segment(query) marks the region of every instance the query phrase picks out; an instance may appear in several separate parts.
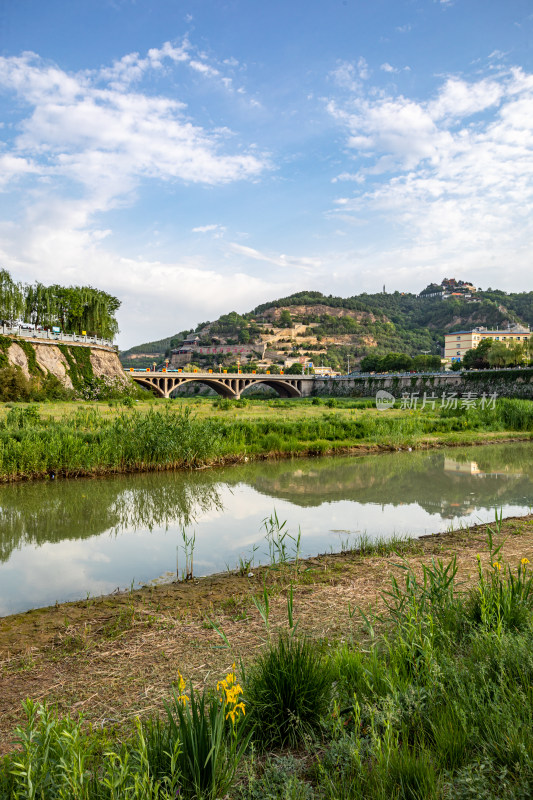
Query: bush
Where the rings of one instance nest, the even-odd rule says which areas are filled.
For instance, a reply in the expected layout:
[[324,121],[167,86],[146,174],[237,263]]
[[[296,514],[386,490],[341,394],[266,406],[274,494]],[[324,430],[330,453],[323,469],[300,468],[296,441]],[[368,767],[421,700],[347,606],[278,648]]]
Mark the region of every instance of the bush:
[[320,728],[321,720],[328,707],[331,694],[331,671],[315,644],[307,638],[280,633],[277,643],[269,647],[252,668],[246,682],[246,693],[250,717],[255,726],[254,735],[260,747],[265,748],[273,746],[296,746],[305,738],[314,736]]
[[315,796],[312,788],[300,778],[301,764],[294,756],[279,756],[268,761],[260,777],[253,775],[249,777],[247,786],[239,791],[238,796],[239,800],[312,800]]

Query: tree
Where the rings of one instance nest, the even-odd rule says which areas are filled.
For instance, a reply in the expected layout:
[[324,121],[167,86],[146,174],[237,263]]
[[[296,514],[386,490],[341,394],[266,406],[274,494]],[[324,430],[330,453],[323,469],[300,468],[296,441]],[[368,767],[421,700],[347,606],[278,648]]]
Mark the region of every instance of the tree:
[[79,333],[83,331],[106,338],[113,338],[118,331],[118,326],[115,316],[121,302],[113,296],[89,286],[73,287],[54,285],[47,287],[37,281],[34,285],[15,283],[6,270],[0,270],[0,317],[11,320],[21,319],[25,322],[46,327],[58,326],[68,333]]
[[303,372],[303,367],[301,363],[295,362],[286,372],[286,374],[292,374],[301,375]]
[[380,360],[380,367],[381,371],[396,371],[411,370],[413,367],[413,360],[409,355],[402,353],[389,353]]
[[519,365],[524,363],[524,349],[521,344],[513,343],[508,347],[503,341],[494,341],[488,355],[490,366],[499,367],[514,366]]
[[433,371],[441,369],[441,360],[440,356],[425,354],[418,354],[413,359],[413,368],[417,371]]
[[493,343],[493,338],[488,338],[483,340],[476,346],[478,347],[467,350],[463,358],[462,364],[462,368],[467,369],[487,369],[490,365],[489,356]]
[[0,316],[7,321],[13,321],[18,319],[23,316],[24,306],[24,294],[22,284],[14,282],[9,273],[5,270],[0,270]]
[[380,356],[373,354],[375,355],[368,355],[362,358],[360,364],[360,370],[363,372],[372,372],[377,370],[380,360]]
[[279,321],[280,327],[285,327],[292,328],[293,324],[291,314],[288,309],[283,309],[280,316]]

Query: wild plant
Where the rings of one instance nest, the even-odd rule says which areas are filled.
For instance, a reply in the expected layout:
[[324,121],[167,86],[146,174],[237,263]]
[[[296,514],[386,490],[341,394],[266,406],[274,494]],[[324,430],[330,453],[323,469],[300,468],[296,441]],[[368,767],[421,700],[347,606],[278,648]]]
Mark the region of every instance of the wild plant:
[[69,717],[58,719],[48,707],[28,699],[23,703],[27,721],[25,728],[18,727],[16,741],[21,751],[13,759],[10,770],[13,779],[12,794],[13,800],[32,800],[46,796],[88,798],[90,789],[90,774],[88,770],[88,763],[91,757],[91,748],[81,729],[81,719],[75,720]]
[[170,800],[176,797],[176,790],[179,786],[176,751],[172,752],[165,766],[164,774],[158,775],[152,757],[150,725],[145,728],[137,719],[134,737],[119,749],[101,752],[101,745],[95,737],[83,730],[83,719],[60,718],[45,705],[28,700],[24,704],[27,721],[25,727],[17,729],[17,742],[19,750],[5,761],[3,773],[0,777],[0,787],[11,800],[141,800]]
[[185,680],[179,675],[179,695],[175,692],[166,707],[168,722],[168,736],[167,745],[171,746],[181,778],[179,796],[193,800],[212,800],[225,795],[232,783],[236,771],[244,755],[252,734],[251,726],[245,723],[245,704],[242,698],[243,691],[236,679],[234,664],[226,678],[218,683],[216,694],[210,694],[205,691],[198,695],[191,685],[187,694]]
[[248,770],[247,784],[238,791],[236,797],[240,800],[311,800],[315,797],[312,787],[301,779],[302,765],[301,761],[290,755],[273,757],[267,760],[260,775],[256,775],[254,770]]
[[510,566],[504,564],[500,555],[504,542],[496,546],[494,540],[495,535],[500,533],[502,525],[502,513],[496,513],[495,529],[487,525],[487,543],[489,566],[485,571],[482,565],[481,556],[477,555],[478,581],[477,586],[471,591],[466,608],[467,619],[488,629],[493,629],[500,635],[504,629],[523,629],[530,626],[532,620],[533,598],[533,574],[529,568],[529,559],[523,557],[513,572]]
[[306,637],[281,633],[275,643],[270,645],[248,672],[246,683],[246,693],[250,716],[255,725],[254,739],[261,748],[276,746],[296,746],[307,738],[315,736],[320,727],[322,718],[329,704],[332,686],[329,666],[314,643]]
[[185,561],[185,567],[182,573],[182,580],[188,581],[193,579],[193,562],[195,542],[196,535],[194,531],[189,537],[183,527],[181,533],[183,543],[182,547]]
[[252,596],[252,601],[259,612],[265,626],[268,635],[270,635],[270,623],[269,619],[270,613],[270,597],[268,588],[266,582],[266,578],[264,578],[263,585],[262,600],[257,596]]
[[288,591],[287,589],[287,604],[288,624],[291,635],[295,632],[298,623],[295,624],[294,619],[294,606],[293,585],[291,581]]
[[292,563],[297,574],[298,571],[301,552],[301,530],[295,535],[290,534],[287,529],[287,521],[280,522],[276,510],[269,517],[264,519],[262,525],[265,531],[265,537],[267,541],[269,550],[269,561],[271,566],[285,566]]
[[[454,594],[457,561],[455,556],[446,564],[441,560],[432,559],[431,565],[422,565],[422,578],[418,577],[409,563],[404,560],[394,565],[405,573],[403,586],[394,575],[391,579],[391,589],[382,593],[386,608],[386,614],[379,617],[380,621],[390,626],[390,634],[382,636],[390,666],[397,672],[398,679],[405,681],[417,680],[430,681],[435,667],[435,648],[441,644],[451,630],[456,630],[458,625],[457,603]],[[373,634],[373,627],[364,615],[369,631]]]
[[267,541],[269,549],[269,559],[271,565],[287,563],[289,557],[288,554],[286,539],[291,538],[286,527],[287,523],[286,520],[282,522],[279,521],[276,510],[269,517],[264,519],[262,523],[265,530],[265,537]]
[[243,577],[249,574],[254,564],[256,551],[259,549],[259,545],[253,545],[251,556],[245,557],[239,556],[239,562],[237,567],[237,571],[240,576]]
[[219,625],[212,620],[208,615],[207,618],[207,626],[213,629],[220,637],[223,641],[226,648],[230,649],[231,647],[230,643],[226,635]]

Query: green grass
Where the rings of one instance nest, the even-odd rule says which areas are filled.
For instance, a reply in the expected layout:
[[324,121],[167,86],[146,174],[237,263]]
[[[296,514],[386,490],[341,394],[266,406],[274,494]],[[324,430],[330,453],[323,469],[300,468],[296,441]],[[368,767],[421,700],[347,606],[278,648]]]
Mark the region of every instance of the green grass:
[[0,420],[0,478],[7,480],[20,477],[69,476],[106,472],[199,466],[249,457],[334,453],[356,447],[398,449],[436,444],[477,442],[515,435],[528,438],[533,432],[533,401],[501,399],[493,409],[448,409],[380,412],[357,400],[337,401],[338,405],[330,409],[311,401],[238,401],[228,410],[217,401],[151,402],[131,408],[121,402],[65,404],[6,404]]
[[285,746],[296,747],[302,742],[315,736],[320,729],[321,721],[328,708],[331,695],[331,682],[328,663],[312,641],[291,633],[281,635],[257,661],[250,671],[246,681],[246,695],[256,740],[262,748],[281,747]]
[[347,628],[353,633],[339,643],[314,642],[299,633],[293,623],[290,632],[268,640],[263,653],[247,668],[242,690],[233,671],[212,690],[188,691],[181,676],[163,715],[137,722],[129,737],[120,744],[105,731],[93,731],[79,719],[59,718],[43,704],[25,702],[27,722],[17,730],[18,749],[0,763],[0,796],[14,799],[47,800],[70,797],[82,800],[164,800],[230,797],[239,800],[375,800],[480,800],[516,800],[533,796],[533,597],[529,562],[504,564],[494,541],[501,533],[501,517],[487,534],[487,548],[480,558],[476,585],[464,592],[456,582],[456,561],[432,560],[415,573],[399,554],[396,577],[383,595],[383,614],[359,618],[363,628],[355,634],[352,616]]

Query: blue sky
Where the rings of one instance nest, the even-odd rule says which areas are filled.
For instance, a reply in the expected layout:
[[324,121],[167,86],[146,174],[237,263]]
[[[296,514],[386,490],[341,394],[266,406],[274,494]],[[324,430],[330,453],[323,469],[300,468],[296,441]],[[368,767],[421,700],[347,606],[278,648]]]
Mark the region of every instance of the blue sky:
[[119,344],[124,347],[165,336],[231,310],[246,311],[258,303],[306,288],[346,296],[365,291],[418,291],[431,281],[454,276],[479,284],[517,291],[533,289],[533,10],[529,0],[269,0],[0,0],[0,264],[20,280],[94,285],[121,297]]

